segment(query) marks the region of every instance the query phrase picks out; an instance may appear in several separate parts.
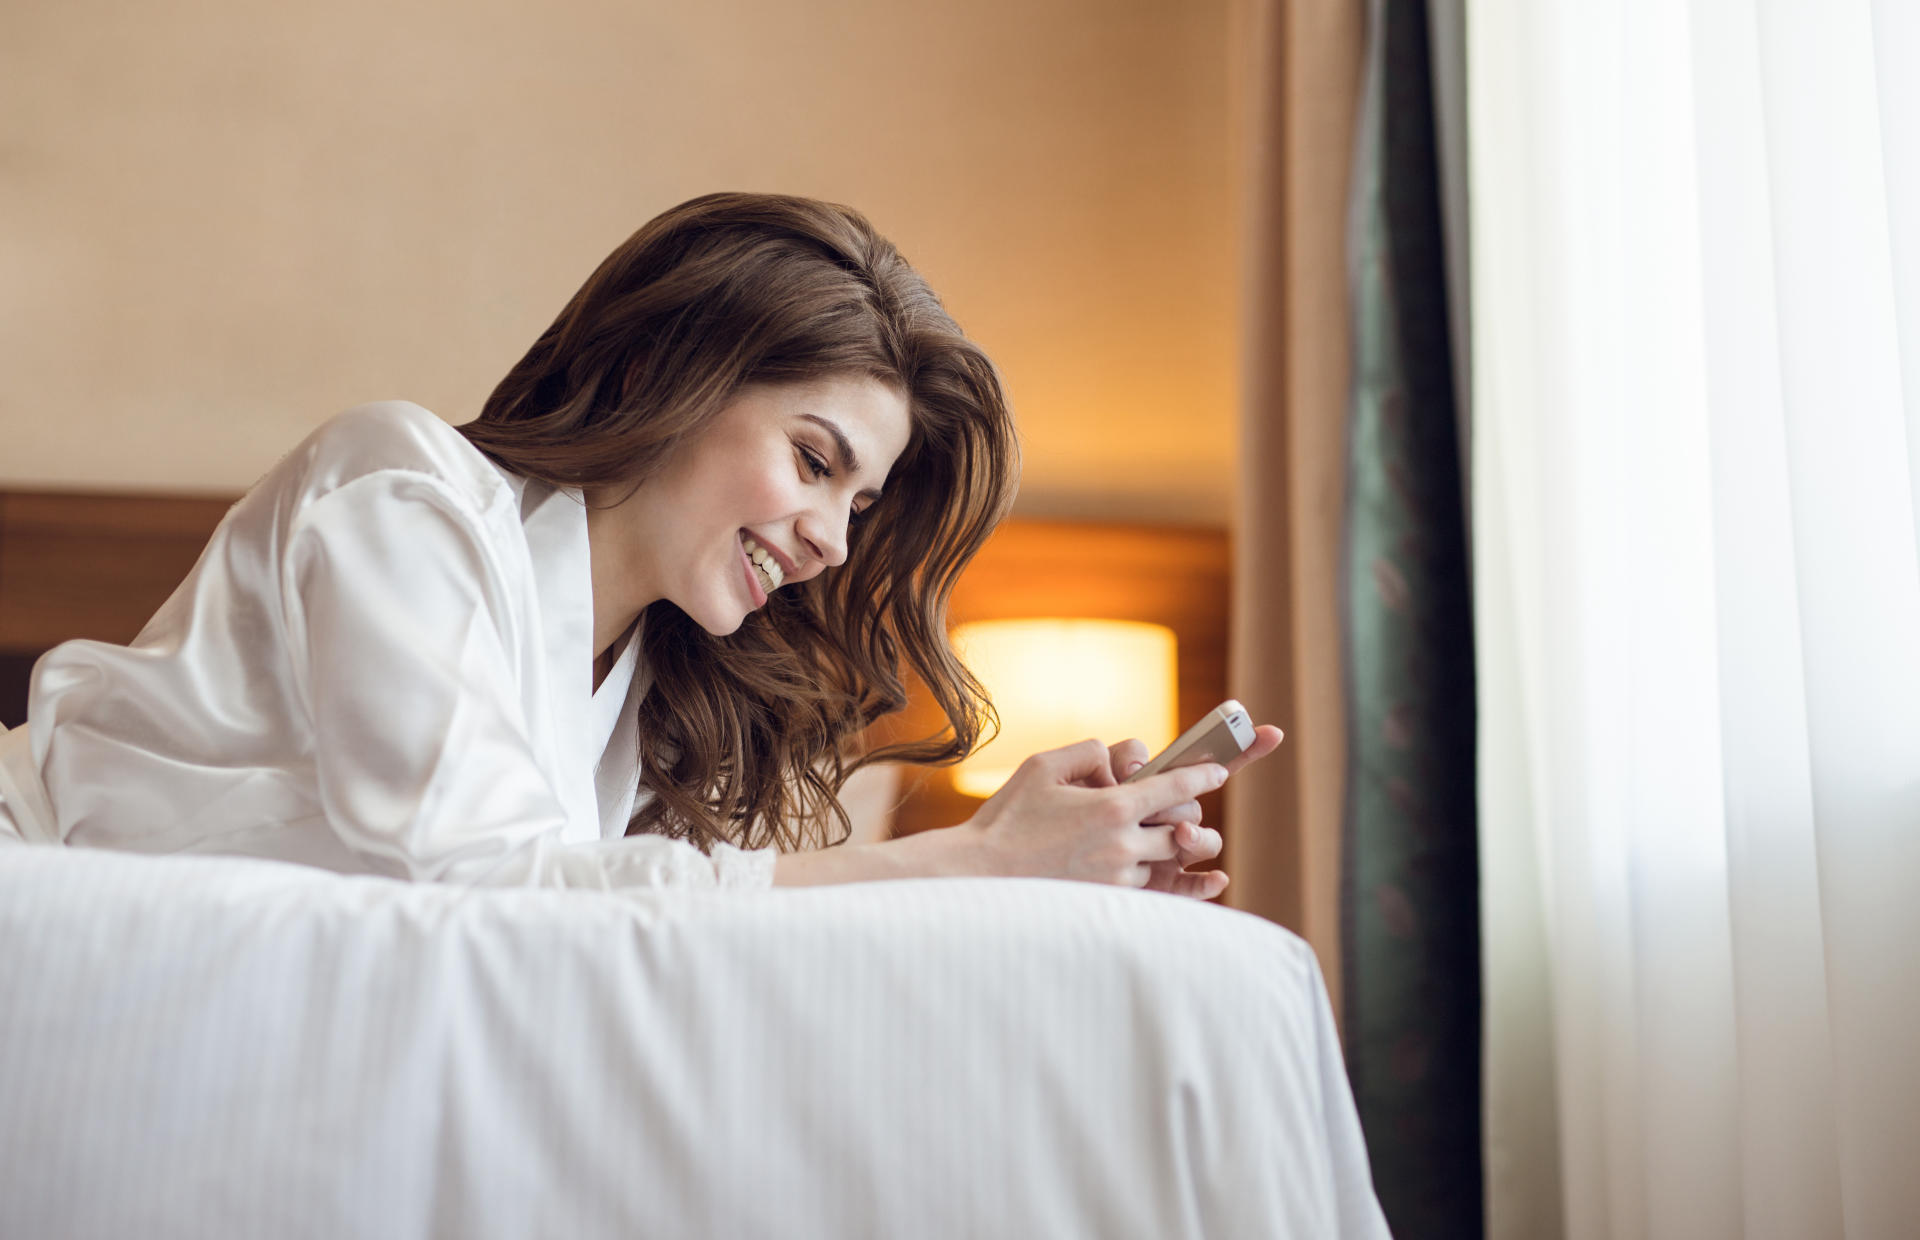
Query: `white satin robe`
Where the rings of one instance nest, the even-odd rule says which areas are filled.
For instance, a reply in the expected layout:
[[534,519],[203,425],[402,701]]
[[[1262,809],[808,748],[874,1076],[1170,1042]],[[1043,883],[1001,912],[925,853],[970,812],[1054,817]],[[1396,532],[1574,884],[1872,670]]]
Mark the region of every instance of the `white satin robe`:
[[683,841],[624,834],[639,784],[635,706],[648,687],[635,632],[597,693],[592,687],[592,600],[585,512],[577,494],[502,471],[428,410],[407,402],[379,402],[339,414],[288,455],[228,513],[190,574],[130,646],[71,640],[41,657],[31,679],[28,726],[0,736],[0,837],[153,853],[198,852],[278,858],[327,868],[445,882],[606,888],[633,885],[768,886],[775,854],[716,845],[710,858]]

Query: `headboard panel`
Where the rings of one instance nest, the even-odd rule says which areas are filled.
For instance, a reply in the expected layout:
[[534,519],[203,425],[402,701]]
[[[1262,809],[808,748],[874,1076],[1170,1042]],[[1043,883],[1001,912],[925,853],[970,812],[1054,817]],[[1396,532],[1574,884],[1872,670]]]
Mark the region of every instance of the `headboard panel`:
[[0,491],[0,651],[38,651],[76,636],[123,643],[133,637],[193,565],[211,533],[234,501],[226,498],[127,495],[68,492]]
[[11,727],[24,722],[28,673],[37,654],[66,639],[87,638],[122,643],[131,640],[192,567],[211,533],[234,501],[226,498],[0,490],[0,722]]

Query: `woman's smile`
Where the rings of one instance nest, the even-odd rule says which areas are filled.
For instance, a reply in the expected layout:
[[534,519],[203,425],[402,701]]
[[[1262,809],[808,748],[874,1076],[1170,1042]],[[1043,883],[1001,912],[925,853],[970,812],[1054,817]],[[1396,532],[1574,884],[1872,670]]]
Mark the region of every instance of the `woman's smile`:
[[768,590],[778,587],[769,581],[767,585],[763,586],[760,572],[755,568],[744,534],[739,546],[739,557],[748,589],[748,593],[752,609],[758,609],[768,601]]
[[775,546],[761,541],[749,531],[741,530],[741,544],[752,566],[754,577],[764,592],[769,593],[781,586],[794,569],[793,562]]

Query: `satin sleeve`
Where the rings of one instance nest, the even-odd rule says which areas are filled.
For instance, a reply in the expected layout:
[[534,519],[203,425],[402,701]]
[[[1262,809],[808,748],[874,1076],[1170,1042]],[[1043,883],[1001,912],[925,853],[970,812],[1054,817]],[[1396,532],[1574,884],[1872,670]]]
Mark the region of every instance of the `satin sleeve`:
[[606,888],[637,886],[769,887],[775,852],[715,845],[712,857],[683,841],[645,835],[570,844],[565,838],[566,810],[529,730],[520,692],[525,619],[515,614],[513,587],[480,512],[445,483],[429,475],[388,471],[356,478],[307,505],[288,527],[280,583],[297,692],[311,719],[319,800],[330,828],[371,871],[418,880],[465,884]]

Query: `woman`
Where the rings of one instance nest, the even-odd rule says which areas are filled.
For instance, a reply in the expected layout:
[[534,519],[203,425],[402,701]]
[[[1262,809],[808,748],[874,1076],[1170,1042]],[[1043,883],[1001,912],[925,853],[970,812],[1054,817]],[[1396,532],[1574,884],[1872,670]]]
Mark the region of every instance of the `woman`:
[[[808,884],[906,875],[1031,874],[1217,895],[1225,876],[1183,872],[1220,849],[1193,798],[1225,780],[1222,767],[1187,768],[1121,787],[1117,777],[1148,756],[1136,741],[1107,750],[1093,741],[1035,757],[966,824],[883,844],[822,848],[847,827],[836,792],[868,760],[952,760],[977,743],[989,707],[947,643],[943,620],[952,584],[1010,503],[1017,467],[1013,428],[994,369],[895,250],[851,210],[798,198],[720,193],[691,201],[651,221],[609,257],[494,392],[477,420],[456,429],[405,401],[363,406],[327,422],[254,487],[221,524],[193,571],[130,647],[69,641],[35,666],[27,728],[0,737],[0,828],[30,840],[148,851],[254,855],[425,880],[572,886]],[[903,666],[925,682],[951,725],[941,738],[860,753],[863,731],[904,704]],[[1280,735],[1268,727],[1242,763],[1272,750]]]

